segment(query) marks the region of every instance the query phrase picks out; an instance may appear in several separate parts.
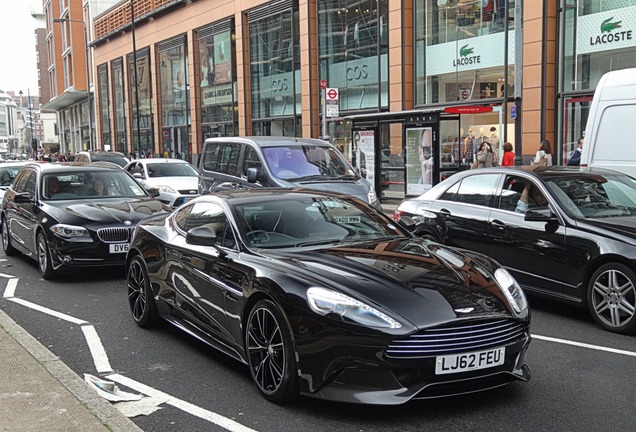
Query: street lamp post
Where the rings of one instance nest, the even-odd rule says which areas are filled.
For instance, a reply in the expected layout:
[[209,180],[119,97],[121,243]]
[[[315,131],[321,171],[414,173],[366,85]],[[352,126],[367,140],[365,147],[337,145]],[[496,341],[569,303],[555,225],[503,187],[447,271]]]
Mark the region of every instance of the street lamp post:
[[137,136],[137,145],[133,146],[137,152],[137,157],[140,157],[141,149],[141,142],[140,119],[139,108],[138,81],[136,40],[135,31],[134,0],[130,0],[131,22],[131,34],[132,38],[133,58],[133,77],[134,81],[135,103],[136,111],[135,118],[136,116]]
[[89,46],[87,29],[86,24],[83,20],[75,20],[68,18],[54,18],[53,22],[65,23],[78,22],[82,23],[83,27],[85,47],[85,54],[87,91],[88,113],[89,146],[89,150],[95,150],[93,144],[92,110],[92,94],[90,89],[91,85],[90,73],[89,54]]
[[[33,145],[35,136],[34,131],[34,127],[33,120],[34,122],[32,107],[30,92],[30,89],[27,89],[27,106],[29,113],[29,120],[28,125],[30,136],[27,140],[27,144],[26,145],[30,147],[34,159],[35,159],[35,155],[37,151],[37,142],[35,148]],[[23,92],[20,89],[19,93],[21,101],[22,100]]]

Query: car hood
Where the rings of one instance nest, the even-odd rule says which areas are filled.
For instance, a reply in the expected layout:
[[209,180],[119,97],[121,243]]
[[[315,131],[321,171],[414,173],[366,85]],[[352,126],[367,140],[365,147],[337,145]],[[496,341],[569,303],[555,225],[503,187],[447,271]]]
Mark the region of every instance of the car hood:
[[580,223],[585,224],[595,228],[597,231],[610,232],[620,236],[626,236],[633,240],[636,239],[636,216],[625,216],[621,217],[586,219]]
[[283,186],[290,187],[301,187],[309,189],[332,192],[350,195],[360,199],[368,203],[368,193],[370,189],[370,185],[363,179],[354,180],[350,179],[335,178],[330,180],[318,180],[292,181],[282,180]]
[[420,239],[407,239],[399,241],[361,243],[319,250],[285,252],[275,251],[279,261],[289,265],[287,271],[305,278],[312,284],[341,291],[378,308],[393,316],[399,316],[420,328],[448,322],[460,318],[512,315],[511,309],[493,276],[498,265],[485,257],[464,252]]
[[164,186],[164,185],[169,186],[176,190],[183,190],[187,189],[191,190],[198,191],[199,182],[199,178],[196,176],[178,176],[176,177],[161,177],[146,179],[145,181],[146,185],[151,187]]
[[96,199],[91,202],[64,201],[52,202],[47,203],[47,209],[48,213],[60,222],[70,224],[87,225],[91,223],[105,223],[122,224],[128,221],[133,225],[146,218],[155,214],[165,211],[163,204],[159,201],[151,197],[144,197],[142,198],[129,198],[125,200],[116,198]]

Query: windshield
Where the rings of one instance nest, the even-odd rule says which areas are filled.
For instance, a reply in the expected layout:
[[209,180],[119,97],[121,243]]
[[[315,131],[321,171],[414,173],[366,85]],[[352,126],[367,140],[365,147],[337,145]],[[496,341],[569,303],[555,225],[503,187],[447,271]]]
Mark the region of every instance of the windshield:
[[147,166],[148,175],[152,178],[163,177],[198,177],[199,175],[198,171],[188,163],[149,163]]
[[555,197],[572,216],[579,218],[603,218],[636,215],[636,181],[629,176],[617,174],[602,175],[590,174],[550,178],[545,181]]
[[381,239],[388,239],[407,236],[401,230],[379,212],[365,205],[344,199],[314,196],[304,197],[293,196],[284,198],[267,201],[238,205],[234,208],[239,215],[237,219],[244,222],[241,228],[249,246],[262,248],[308,247],[312,246]]
[[68,173],[47,174],[43,176],[41,184],[41,195],[44,200],[79,200],[120,197],[144,197],[148,195],[139,184],[126,173],[115,169],[107,171],[97,172],[93,169],[89,171],[75,171]]
[[316,177],[323,179],[332,179],[344,177],[356,178],[356,175],[346,160],[338,150],[329,146],[304,145],[298,146],[263,147],[262,149],[265,159],[274,176],[280,179],[290,181],[310,180]]

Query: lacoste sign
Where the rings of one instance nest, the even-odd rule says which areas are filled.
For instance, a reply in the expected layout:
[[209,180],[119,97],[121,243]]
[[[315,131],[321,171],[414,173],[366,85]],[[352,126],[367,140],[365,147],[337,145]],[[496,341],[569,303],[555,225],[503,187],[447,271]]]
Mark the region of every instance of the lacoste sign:
[[[636,6],[630,6],[592,14],[584,15],[579,15],[576,19],[576,54],[580,55],[611,50],[636,47],[636,39],[634,34],[636,31]],[[569,49],[566,45],[566,50]]]
[[459,57],[453,60],[453,67],[467,65],[477,64],[481,62],[481,55],[472,55],[474,52],[474,48],[468,46],[470,45],[468,44],[462,46],[459,50]]

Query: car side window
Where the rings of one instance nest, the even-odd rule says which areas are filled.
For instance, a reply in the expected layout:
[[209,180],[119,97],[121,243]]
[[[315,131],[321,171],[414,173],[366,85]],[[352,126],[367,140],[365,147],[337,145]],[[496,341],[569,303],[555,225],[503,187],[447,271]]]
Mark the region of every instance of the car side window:
[[236,248],[236,241],[232,232],[230,223],[228,223],[228,219],[222,207],[214,203],[200,202],[190,206],[190,210],[187,219],[183,224],[183,226],[179,225],[180,219],[183,215],[177,215],[177,225],[186,232],[193,228],[203,226],[208,226],[214,229],[217,237],[217,245],[228,248]]
[[252,167],[260,170],[262,166],[262,162],[259,155],[258,156],[257,150],[250,146],[246,146],[245,152],[244,154],[242,172],[243,176],[247,177],[247,170]]
[[34,176],[35,178],[35,172],[31,170],[24,170],[18,174],[14,182],[14,189],[16,193],[22,193],[27,191],[27,183],[31,182],[35,183]]
[[499,178],[499,174],[479,174],[466,177],[461,181],[455,200],[459,202],[483,206],[489,206],[491,203],[497,189],[497,182]]
[[219,167],[218,172],[233,175],[237,174],[239,166],[239,161],[241,146],[240,144],[228,143],[223,146],[219,161]]
[[524,178],[512,175],[507,175],[504,181],[500,196],[498,198],[498,207],[503,210],[515,211],[525,186]]

